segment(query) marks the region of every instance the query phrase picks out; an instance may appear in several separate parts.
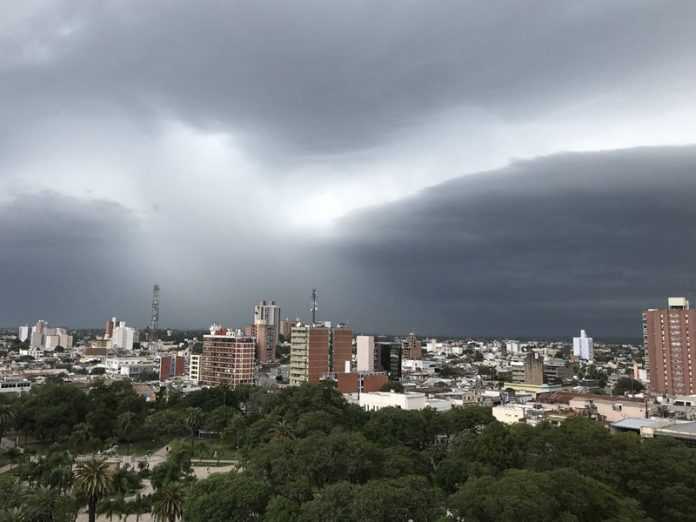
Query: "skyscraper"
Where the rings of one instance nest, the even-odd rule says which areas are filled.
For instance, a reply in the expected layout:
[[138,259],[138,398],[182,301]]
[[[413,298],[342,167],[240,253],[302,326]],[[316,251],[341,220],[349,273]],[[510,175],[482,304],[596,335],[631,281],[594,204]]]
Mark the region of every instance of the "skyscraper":
[[255,306],[253,326],[256,339],[256,358],[261,363],[275,361],[276,347],[279,341],[280,325],[280,308],[273,300],[269,303],[263,301]]
[[657,394],[680,395],[688,395],[696,393],[696,381],[693,370],[693,361],[696,357],[696,311],[690,309],[688,300],[683,297],[669,297],[667,309],[649,309],[643,313],[643,323],[644,345],[648,359],[649,369],[650,391]]
[[589,361],[593,360],[593,339],[590,337],[588,337],[585,330],[580,330],[580,337],[573,337],[573,353],[576,358]]

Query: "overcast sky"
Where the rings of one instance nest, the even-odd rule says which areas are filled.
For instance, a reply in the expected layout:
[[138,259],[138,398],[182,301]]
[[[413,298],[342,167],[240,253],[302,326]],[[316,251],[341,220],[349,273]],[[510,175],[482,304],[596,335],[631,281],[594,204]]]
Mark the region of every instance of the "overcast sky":
[[435,334],[568,335],[584,327],[594,334],[640,336],[640,309],[661,305],[668,294],[696,295],[693,276],[696,176],[696,3],[680,1],[603,0],[579,2],[362,0],[233,1],[28,0],[3,4],[0,26],[0,326],[44,320],[69,326],[97,326],[114,314],[140,327],[147,324],[152,283],[162,286],[161,324],[173,327],[203,327],[214,320],[233,326],[249,321],[253,304],[262,298],[279,300],[285,316],[307,318],[311,288],[320,288],[320,318],[347,321],[357,330]]

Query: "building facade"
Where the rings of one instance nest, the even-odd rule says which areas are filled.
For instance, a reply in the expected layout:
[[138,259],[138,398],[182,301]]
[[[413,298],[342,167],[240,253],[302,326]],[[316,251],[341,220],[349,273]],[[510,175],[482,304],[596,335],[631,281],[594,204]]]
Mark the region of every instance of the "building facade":
[[23,325],[25,326],[20,326],[18,332],[18,338],[20,342],[24,342],[28,340],[30,335],[30,327],[27,325]]
[[402,351],[402,355],[403,359],[418,360],[422,359],[422,346],[420,341],[416,335],[411,332],[404,341]]
[[188,370],[185,357],[178,355],[165,355],[160,356],[159,367],[159,380],[163,382],[176,377],[184,376],[188,374]]
[[219,329],[213,333],[204,336],[203,351],[200,362],[200,383],[204,385],[224,385],[235,387],[241,384],[255,384],[255,355],[256,345],[255,338],[235,334],[229,330],[223,331]]
[[356,336],[356,356],[357,370],[360,372],[370,372],[375,370],[375,342],[373,336]]
[[293,327],[298,321],[292,321],[286,318],[286,319],[280,321],[280,334],[284,337],[286,341],[289,341],[291,337],[291,331]]
[[375,344],[375,370],[386,372],[390,380],[395,381],[401,380],[402,372],[402,351],[403,347],[402,343],[390,341],[380,341]]
[[189,378],[192,382],[196,383],[200,382],[200,376],[201,354],[191,354],[189,357]]
[[113,327],[112,336],[112,348],[119,349],[130,351],[133,349],[135,338],[135,329],[127,326],[125,321],[120,321],[118,325]]
[[351,372],[349,373],[337,373],[334,377],[338,391],[345,394],[352,393],[367,393],[380,391],[389,382],[386,373],[382,372],[377,373],[371,372]]
[[280,329],[280,307],[273,301],[268,302],[263,301],[254,307],[254,316],[253,325],[255,328],[254,336],[256,337],[257,347],[256,355],[258,362],[263,363],[275,361],[276,346],[278,345]]
[[649,366],[649,390],[655,394],[678,395],[692,395],[696,393],[696,380],[693,366],[696,359],[696,311],[690,309],[688,299],[681,297],[669,297],[667,309],[649,309],[643,313],[643,324],[644,344]]
[[291,341],[289,378],[290,385],[297,385],[307,382],[316,384],[331,373],[346,373],[346,368],[350,373],[350,365],[352,358],[352,329],[341,326],[336,327],[305,325],[299,324],[292,328]]
[[40,320],[29,330],[29,326],[20,327],[19,336],[22,341],[29,339],[30,348],[37,350],[42,349],[48,351],[52,351],[59,346],[67,349],[72,348],[73,342],[73,338],[65,328],[53,327],[49,327],[45,321]]
[[588,337],[585,330],[580,330],[580,337],[573,337],[573,354],[576,358],[588,361],[591,361],[593,358],[593,339],[590,337]]

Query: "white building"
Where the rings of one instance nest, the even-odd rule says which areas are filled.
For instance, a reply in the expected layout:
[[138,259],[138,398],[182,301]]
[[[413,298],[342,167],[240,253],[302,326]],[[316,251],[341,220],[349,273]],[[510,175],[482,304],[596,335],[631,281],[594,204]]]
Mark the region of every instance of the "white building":
[[593,359],[593,339],[587,336],[585,330],[580,330],[580,337],[573,337],[573,353],[575,357],[581,359],[589,361]]
[[125,321],[120,321],[119,325],[113,328],[112,341],[112,347],[125,350],[132,350],[135,338],[135,328],[127,327]]
[[356,341],[357,365],[357,371],[371,372],[374,371],[375,345],[373,336],[357,336]]
[[258,327],[265,327],[270,329],[270,339],[267,339],[271,346],[265,348],[274,354],[279,341],[280,325],[280,317],[281,311],[279,306],[273,300],[269,303],[263,301],[260,303],[255,305],[254,310],[254,320],[253,324]]
[[438,340],[433,338],[428,340],[423,348],[426,352],[435,354],[442,353],[444,348],[444,343],[436,341]]
[[139,375],[145,372],[154,372],[157,368],[157,363],[151,359],[135,357],[114,357],[105,360],[105,372],[110,375],[132,376]]
[[72,336],[70,336],[65,328],[49,328],[45,321],[40,320],[32,327],[30,331],[28,326],[22,326],[19,331],[21,340],[22,336],[30,339],[30,347],[34,349],[43,349],[48,351],[52,351],[58,346],[65,348],[72,348],[73,340]]
[[189,379],[195,383],[198,383],[200,380],[200,374],[201,354],[191,354],[189,358]]
[[434,373],[435,363],[432,361],[426,360],[402,359],[402,370],[409,371],[421,371]]
[[497,405],[492,408],[492,414],[496,420],[502,423],[510,425],[515,424],[519,422],[523,422],[533,426],[538,424],[543,421],[547,414],[557,411],[556,405],[544,405],[532,402],[524,404],[515,404]]
[[46,322],[40,319],[32,328],[30,338],[30,346],[34,348],[38,348],[43,346],[44,331],[47,326]]
[[389,407],[395,407],[406,410],[419,410],[423,409],[427,406],[425,393],[415,392],[401,393],[391,392],[373,392],[369,393],[361,393],[359,399],[359,405],[364,409],[371,411]]
[[524,420],[525,416],[525,412],[528,406],[521,404],[508,404],[506,405],[500,405],[492,407],[492,414],[495,419],[500,422],[508,425],[515,424]]
[[60,345],[60,335],[51,334],[49,335],[45,335],[43,345],[44,349],[48,351],[52,351]]
[[254,310],[254,325],[261,325],[274,326],[279,329],[280,321],[280,307],[273,300],[269,303],[263,300],[260,304],[256,304]]
[[23,325],[25,326],[20,326],[18,332],[18,338],[20,342],[25,342],[28,338],[29,340],[30,332],[30,327],[27,325]]
[[517,355],[517,354],[521,353],[521,349],[520,342],[515,340],[508,340],[510,341],[506,341],[506,350],[507,354]]
[[5,377],[0,378],[0,393],[20,393],[27,392],[31,390],[31,383],[29,380],[21,378]]

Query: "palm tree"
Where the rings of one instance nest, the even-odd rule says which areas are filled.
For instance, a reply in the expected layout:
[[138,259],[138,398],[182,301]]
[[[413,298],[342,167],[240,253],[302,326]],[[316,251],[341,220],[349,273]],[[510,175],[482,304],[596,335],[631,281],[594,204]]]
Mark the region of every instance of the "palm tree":
[[294,439],[295,437],[292,427],[285,419],[280,419],[274,426],[271,431],[273,437],[280,439]]
[[183,517],[183,513],[184,491],[182,485],[177,483],[170,483],[163,487],[155,494],[152,509],[155,521],[160,522],[176,522],[177,519]]
[[186,424],[189,428],[191,433],[191,453],[193,458],[194,441],[194,437],[200,428],[202,423],[202,410],[199,408],[189,408],[187,414],[186,420]]
[[0,443],[5,433],[11,425],[14,419],[13,411],[9,405],[0,405]]
[[107,498],[98,503],[97,507],[97,511],[99,515],[104,515],[108,518],[110,522],[113,521],[114,516],[118,515],[120,520],[121,508],[119,504],[119,499]]
[[133,501],[133,511],[136,516],[136,522],[139,522],[142,514],[150,513],[152,506],[151,500],[151,496],[147,495],[143,496],[137,493],[134,503]]
[[96,522],[97,501],[107,495],[112,490],[112,474],[107,463],[103,460],[93,458],[91,460],[78,464],[74,473],[74,485],[76,492],[86,498],[88,506],[89,522]]

